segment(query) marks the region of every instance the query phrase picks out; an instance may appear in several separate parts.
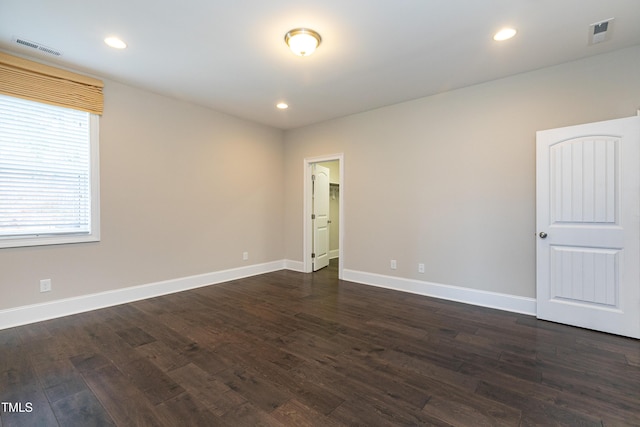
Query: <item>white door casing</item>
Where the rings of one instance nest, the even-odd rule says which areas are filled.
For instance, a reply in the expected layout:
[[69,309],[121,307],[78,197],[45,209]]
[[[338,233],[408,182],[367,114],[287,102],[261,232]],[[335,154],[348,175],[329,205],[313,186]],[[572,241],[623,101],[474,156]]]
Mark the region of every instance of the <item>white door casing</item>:
[[[313,233],[311,216],[312,214],[312,183],[311,178],[313,165],[317,163],[337,161],[339,173],[338,180],[340,188],[339,197],[339,221],[340,225],[338,233],[338,245],[339,249],[338,270],[338,278],[343,280],[343,273],[345,262],[345,236],[348,225],[345,220],[346,216],[345,212],[347,188],[345,185],[345,162],[343,152],[333,154],[304,158],[302,163],[303,169],[303,174],[302,174],[304,186],[303,194],[302,233],[303,239],[302,244],[303,254],[303,259],[298,268],[301,272],[310,273],[314,270],[311,255],[313,252]],[[289,266],[295,266],[295,261],[290,261]]]
[[537,318],[636,338],[640,338],[640,116],[537,132]]
[[316,271],[329,265],[329,245],[330,235],[329,231],[330,193],[330,169],[314,163],[312,170],[313,175],[312,180],[313,191],[312,192],[312,202],[313,252],[313,271]]

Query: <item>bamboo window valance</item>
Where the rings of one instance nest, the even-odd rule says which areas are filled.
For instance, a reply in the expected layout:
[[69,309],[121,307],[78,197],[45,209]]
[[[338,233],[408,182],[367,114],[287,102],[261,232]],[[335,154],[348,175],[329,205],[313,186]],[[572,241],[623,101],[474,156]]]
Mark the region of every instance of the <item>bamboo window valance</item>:
[[101,80],[78,74],[10,55],[0,52],[0,93],[7,95],[44,103],[85,111],[96,114],[103,114],[103,96],[102,89],[104,85]]

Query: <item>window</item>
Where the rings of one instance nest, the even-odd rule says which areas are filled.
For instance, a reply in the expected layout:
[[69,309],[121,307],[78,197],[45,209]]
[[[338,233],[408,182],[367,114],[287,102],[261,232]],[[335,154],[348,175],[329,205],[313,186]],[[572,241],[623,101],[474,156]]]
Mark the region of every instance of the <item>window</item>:
[[89,112],[56,106],[0,94],[0,248],[95,241],[99,241],[99,205],[98,116]]

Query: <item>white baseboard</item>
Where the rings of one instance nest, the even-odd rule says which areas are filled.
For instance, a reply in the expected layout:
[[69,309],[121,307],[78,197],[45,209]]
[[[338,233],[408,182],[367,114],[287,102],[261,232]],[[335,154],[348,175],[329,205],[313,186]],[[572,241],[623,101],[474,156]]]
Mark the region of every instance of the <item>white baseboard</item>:
[[303,262],[290,260],[286,259],[288,260],[284,260],[284,267],[285,269],[294,271],[299,272],[304,272],[304,264]]
[[53,301],[45,303],[0,310],[0,330],[8,328],[51,319],[98,309],[145,299],[234,280],[284,269],[286,262],[281,260],[272,262],[231,269],[174,279],[116,290]]
[[332,259],[339,258],[339,249],[334,249],[336,250],[330,250],[329,253],[329,258]]
[[[304,272],[304,262],[290,260],[282,260],[174,279],[88,295],[2,310],[0,310],[0,330],[13,327],[89,311],[188,290],[284,269],[300,272]],[[433,283],[344,269],[343,280],[459,302],[530,315],[536,315],[536,299]]]
[[534,316],[536,315],[536,299],[454,286],[382,275],[353,270],[343,269],[343,280],[422,295],[496,309]]

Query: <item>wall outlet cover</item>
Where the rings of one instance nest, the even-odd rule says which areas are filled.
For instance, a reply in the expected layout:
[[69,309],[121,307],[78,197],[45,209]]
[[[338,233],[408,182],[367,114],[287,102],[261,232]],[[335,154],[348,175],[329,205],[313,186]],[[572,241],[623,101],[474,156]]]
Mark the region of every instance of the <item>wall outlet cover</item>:
[[51,279],[43,279],[41,280],[40,281],[40,292],[47,292],[51,291],[52,286]]

